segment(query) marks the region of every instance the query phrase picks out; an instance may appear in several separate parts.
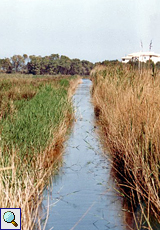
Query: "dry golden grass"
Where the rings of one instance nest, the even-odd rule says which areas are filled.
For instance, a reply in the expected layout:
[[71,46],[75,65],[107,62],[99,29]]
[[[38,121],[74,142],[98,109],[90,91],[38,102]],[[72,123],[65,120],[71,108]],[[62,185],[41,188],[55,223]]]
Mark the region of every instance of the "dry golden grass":
[[114,169],[117,171],[119,180],[118,182],[125,195],[132,200],[135,204],[145,202],[147,207],[146,210],[146,220],[149,226],[149,221],[150,211],[160,223],[160,74],[158,73],[154,77],[149,70],[140,72],[137,70],[131,70],[124,66],[116,66],[111,68],[102,66],[104,67],[96,67],[91,74],[93,81],[93,86],[92,90],[95,109],[95,114],[97,115],[105,134],[105,141],[112,157]]
[[77,88],[78,85],[82,83],[82,79],[79,75],[79,77],[76,78],[78,79],[74,79],[70,80],[70,86],[68,92],[68,97],[71,98],[71,97],[74,93],[76,88]]
[[[15,163],[16,153],[12,158],[10,163],[11,167],[6,168],[2,168],[0,172],[0,207],[7,208],[11,208],[12,207],[17,208],[21,208],[21,217],[22,229],[27,230],[34,229],[35,227],[38,229],[43,229],[41,223],[42,216],[39,215],[39,210],[43,198],[42,194],[44,187],[48,182],[49,178],[53,173],[61,160],[62,152],[62,142],[63,142],[67,127],[66,124],[62,124],[57,135],[54,139],[54,143],[52,143],[52,148],[50,145],[50,149],[47,149],[37,157],[35,162],[33,163],[35,167],[31,172],[27,172],[25,168],[21,167],[21,179],[18,179],[16,175],[16,167]],[[42,213],[47,217],[47,212],[46,214]]]

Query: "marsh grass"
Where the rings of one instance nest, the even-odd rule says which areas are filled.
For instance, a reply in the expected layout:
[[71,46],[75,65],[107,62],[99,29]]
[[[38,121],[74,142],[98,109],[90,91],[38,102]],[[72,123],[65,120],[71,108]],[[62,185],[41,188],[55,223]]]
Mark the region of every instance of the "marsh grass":
[[[105,143],[111,154],[114,172],[117,176],[117,181],[125,197],[131,201],[133,207],[140,205],[145,221],[151,230],[150,219],[153,215],[160,223],[160,74],[157,72],[153,75],[152,71],[148,70],[138,71],[140,70],[134,70],[124,65],[119,65],[111,68],[102,66],[98,67],[92,71],[91,75],[93,82],[92,94],[95,107],[95,112],[103,131]],[[142,203],[146,205],[141,205]]]
[[[0,80],[1,94],[2,95],[0,103],[1,114],[0,127],[0,142],[1,146],[0,153],[1,158],[0,165],[0,207],[5,208],[16,208],[20,207],[22,211],[22,229],[45,229],[45,224],[41,226],[41,216],[39,216],[39,208],[43,199],[42,194],[44,188],[48,182],[50,176],[57,170],[62,161],[63,145],[68,128],[73,118],[73,114],[71,100],[70,100],[75,88],[80,82],[79,78],[72,78],[56,80],[52,78],[39,78],[33,79],[32,77],[24,78],[23,76],[9,77],[5,75],[5,78],[1,76]],[[11,109],[6,109],[6,105],[10,105]],[[47,209],[46,220],[47,222],[48,210]]]

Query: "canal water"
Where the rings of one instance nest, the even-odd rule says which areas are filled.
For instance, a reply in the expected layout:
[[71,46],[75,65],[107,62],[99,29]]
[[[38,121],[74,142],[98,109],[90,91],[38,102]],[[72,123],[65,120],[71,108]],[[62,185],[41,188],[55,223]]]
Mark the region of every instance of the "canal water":
[[[47,224],[45,229],[64,230],[97,230],[95,229],[104,230],[110,229],[119,230],[126,229],[123,221],[122,200],[118,195],[115,189],[116,187],[110,175],[110,163],[103,154],[98,139],[94,122],[94,112],[90,94],[91,81],[87,79],[83,79],[83,83],[79,85],[73,97],[73,101],[75,110],[75,122],[73,126],[73,129],[69,138],[65,144],[65,152],[64,152],[62,165],[57,174],[52,178],[52,182],[44,192],[43,209],[46,210],[49,206],[49,214]],[[49,194],[49,205],[48,202],[48,192]]]

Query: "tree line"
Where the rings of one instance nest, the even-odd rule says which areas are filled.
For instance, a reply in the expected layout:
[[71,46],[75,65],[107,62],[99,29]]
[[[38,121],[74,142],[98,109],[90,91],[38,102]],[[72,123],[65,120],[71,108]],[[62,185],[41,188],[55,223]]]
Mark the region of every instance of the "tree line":
[[95,64],[86,60],[81,60],[77,58],[73,59],[70,59],[69,57],[62,55],[56,54],[52,54],[49,56],[44,56],[44,57],[32,55],[29,56],[26,54],[22,55],[14,55],[13,57],[9,58],[0,59],[0,72],[5,73],[21,73],[37,75],[42,75],[46,74],[53,75],[61,74],[66,75],[76,75],[74,74],[83,75],[89,75],[91,70],[94,68]]
[[[44,56],[44,57],[33,55],[28,56],[27,54],[22,54],[24,55],[15,55],[10,58],[8,58],[0,59],[0,72],[3,73],[21,73],[37,75],[56,75],[60,74],[65,75],[89,75],[92,69],[97,65],[102,65],[111,66],[119,64],[121,64],[122,63],[117,60],[106,60],[102,62],[96,62],[94,65],[92,62],[85,60],[81,60],[77,58],[71,59],[69,57],[62,55],[56,54],[52,54],[49,56]],[[146,63],[141,63],[141,68],[146,69],[150,68],[153,69],[160,69],[160,62],[159,62],[155,64],[153,62],[149,61]],[[139,68],[139,62],[130,62],[126,64],[132,66],[135,68]]]

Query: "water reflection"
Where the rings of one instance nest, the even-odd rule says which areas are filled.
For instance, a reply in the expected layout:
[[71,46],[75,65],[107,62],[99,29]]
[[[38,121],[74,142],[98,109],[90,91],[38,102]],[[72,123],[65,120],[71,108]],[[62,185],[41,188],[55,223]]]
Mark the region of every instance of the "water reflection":
[[90,101],[90,91],[91,81],[83,78],[83,82],[78,88],[73,98],[76,116],[76,121],[69,139],[67,141],[65,151],[63,158],[63,165],[60,169],[57,175],[53,176],[51,185],[45,190],[44,195],[47,198],[43,200],[43,205],[46,210],[48,206],[47,201],[48,192],[50,192],[49,213],[48,221],[45,229],[64,230],[71,230],[75,229],[82,230],[90,230],[98,229],[102,230],[111,229],[120,230],[125,229],[125,225],[123,222],[122,199],[117,194],[114,189],[114,184],[110,177],[110,162],[103,157],[95,131],[94,122],[94,114],[93,107]]

